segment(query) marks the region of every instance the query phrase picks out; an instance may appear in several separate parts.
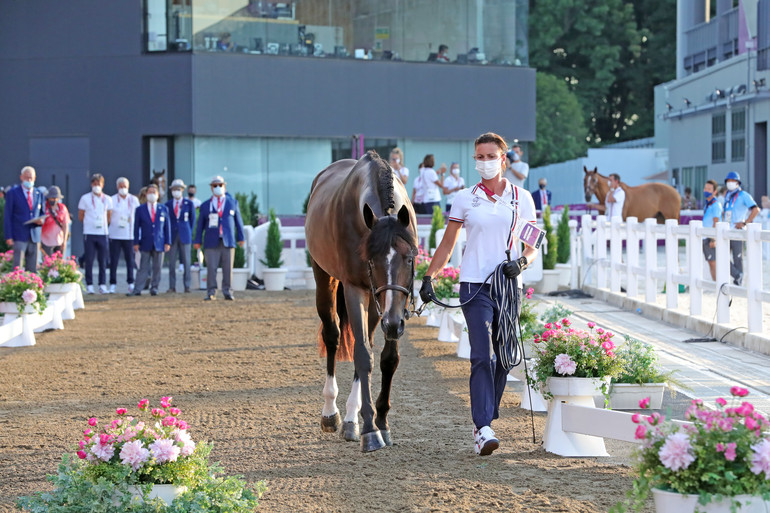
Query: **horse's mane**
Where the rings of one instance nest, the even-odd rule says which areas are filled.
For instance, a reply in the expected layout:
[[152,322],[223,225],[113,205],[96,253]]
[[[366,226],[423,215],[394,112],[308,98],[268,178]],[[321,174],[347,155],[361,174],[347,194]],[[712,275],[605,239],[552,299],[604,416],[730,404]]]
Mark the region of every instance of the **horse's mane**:
[[384,215],[389,215],[395,207],[395,202],[393,180],[393,174],[391,169],[387,163],[373,150],[369,150],[364,157],[369,164],[369,169],[377,173],[376,189]]
[[374,256],[387,254],[398,239],[401,239],[408,244],[412,252],[416,251],[417,246],[414,238],[414,234],[394,216],[387,216],[380,219],[372,228],[368,236],[363,241],[362,247],[364,259],[369,260]]

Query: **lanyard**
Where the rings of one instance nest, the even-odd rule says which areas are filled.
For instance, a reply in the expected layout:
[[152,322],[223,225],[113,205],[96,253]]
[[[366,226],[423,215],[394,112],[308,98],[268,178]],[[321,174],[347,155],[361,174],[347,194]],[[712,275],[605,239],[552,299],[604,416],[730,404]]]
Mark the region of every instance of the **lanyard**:
[[710,207],[716,202],[716,198],[713,198],[709,201],[707,201],[704,207],[704,216],[705,216],[708,209]]
[[[96,209],[94,195],[95,194],[91,193],[92,197],[92,205],[94,209],[95,211]],[[104,194],[102,194],[102,195],[100,198],[103,205],[104,206],[106,205],[105,200]]]
[[732,196],[728,205],[726,200],[725,210],[731,210],[736,202],[738,197],[742,191],[739,188]]
[[513,243],[512,233],[516,225],[518,206],[518,188],[512,185],[513,192],[510,204],[503,201],[501,197],[492,191],[482,183],[479,182],[478,186],[488,197],[492,198],[512,211],[512,217],[511,228],[509,231],[506,245],[510,251],[512,247]]
[[216,210],[220,218],[222,218],[223,212],[224,201],[224,197],[220,197],[217,205]]

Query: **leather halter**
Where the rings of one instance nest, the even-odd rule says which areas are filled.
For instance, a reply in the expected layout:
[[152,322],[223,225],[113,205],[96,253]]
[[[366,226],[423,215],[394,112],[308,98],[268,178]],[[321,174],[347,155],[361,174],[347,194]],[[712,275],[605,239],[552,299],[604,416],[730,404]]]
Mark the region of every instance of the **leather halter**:
[[[373,264],[371,259],[367,260],[369,281],[372,297],[379,317],[382,317],[382,311],[378,300],[378,296],[382,291],[393,290],[404,294],[408,297],[407,305],[404,309],[404,317],[407,321],[414,310],[414,285],[415,265],[413,257],[412,261],[411,278],[410,282],[411,290],[396,284],[387,284],[375,289],[374,285],[373,268]],[[408,307],[411,306],[411,311]]]

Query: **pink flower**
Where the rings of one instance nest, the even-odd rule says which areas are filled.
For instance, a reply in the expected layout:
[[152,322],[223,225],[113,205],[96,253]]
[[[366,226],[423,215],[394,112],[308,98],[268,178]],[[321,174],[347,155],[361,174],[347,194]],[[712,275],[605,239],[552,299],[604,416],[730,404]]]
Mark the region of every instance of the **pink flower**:
[[758,428],[759,428],[759,424],[751,417],[747,416],[744,421],[746,428],[752,431]]
[[165,411],[159,408],[153,408],[151,411],[152,416],[160,418],[164,417],[167,413]]
[[751,470],[756,476],[763,472],[765,473],[765,479],[770,479],[770,440],[764,438],[763,440],[751,446],[753,453],[751,461],[752,465]]
[[133,470],[137,470],[149,459],[150,451],[142,446],[144,445],[140,439],[135,441],[125,443],[120,453],[121,462],[125,465],[131,466]]
[[610,351],[615,347],[614,345],[611,341],[607,340],[602,343],[602,349],[603,347],[606,351]]
[[117,408],[116,411],[117,415],[124,415],[127,413],[127,409],[125,408]]
[[90,437],[93,432],[91,429],[87,429],[85,430],[84,431],[84,436],[89,437]]
[[87,455],[83,450],[79,450],[78,452],[77,450],[77,456],[81,459],[86,459]]
[[566,319],[562,319],[562,324],[567,327],[569,327],[571,325],[571,321],[565,318]]
[[149,406],[149,400],[147,399],[141,399],[138,404],[138,408],[141,410],[146,410]]
[[561,329],[561,325],[558,323],[554,323],[553,328],[559,330],[557,329]]
[[602,335],[604,332],[605,331],[601,328],[599,328],[596,330],[597,334]]
[[573,375],[575,372],[577,364],[571,359],[569,355],[563,353],[556,356],[554,360],[554,367],[557,373],[564,375]]
[[734,461],[736,457],[736,445],[738,445],[734,442],[731,442],[727,444],[724,455],[726,460],[729,461]]
[[749,392],[746,388],[742,388],[737,386],[733,386],[730,390],[731,395],[739,397],[743,397],[748,396]]
[[177,420],[175,417],[171,416],[166,416],[168,417],[163,418],[162,423],[163,426],[168,427],[174,426],[176,424]]
[[588,322],[587,325],[589,329],[592,329],[597,325],[593,322]]
[[168,396],[170,397],[162,397],[161,402],[161,406],[164,408],[169,408],[171,402],[173,398],[173,397]]
[[182,444],[180,455],[183,456],[189,456],[194,452],[195,448],[195,444],[192,440],[189,434],[185,429],[181,429],[176,431],[175,436],[175,441]]
[[648,397],[645,398],[639,401],[639,405],[640,409],[645,409],[649,408],[650,402],[650,398]]
[[635,438],[638,439],[644,439],[646,435],[646,427],[643,425],[638,425],[635,432]]
[[22,293],[22,297],[23,301],[27,304],[31,304],[35,302],[37,298],[37,292],[31,289],[27,289]]
[[544,326],[544,327],[546,330],[550,330],[552,328],[552,324],[550,323],[546,323]]
[[107,443],[102,443],[101,439],[91,446],[91,453],[96,457],[106,462],[110,460],[114,454],[114,445]]
[[615,354],[611,351],[607,351],[606,354],[609,358],[614,358],[615,356]]
[[724,452],[725,448],[724,444],[720,442],[721,443],[717,443],[716,447],[716,451],[719,452]]
[[639,424],[642,420],[642,416],[638,413],[636,413],[632,415],[631,419],[633,423]]
[[667,437],[658,454],[662,464],[667,468],[673,471],[677,471],[682,469],[686,469],[695,459],[692,453],[692,447],[690,443],[688,435],[684,433],[676,433]]
[[727,404],[727,401],[723,398],[717,398],[715,402],[719,405],[723,407]]
[[177,424],[178,428],[181,430],[185,430],[188,428],[188,424],[184,421],[180,420]]
[[169,412],[171,415],[178,416],[181,412],[181,410],[177,408],[172,408],[174,407],[170,408]]
[[149,446],[150,451],[154,458],[160,463],[171,462],[176,461],[181,452],[181,448],[174,444],[174,440],[168,439],[158,439]]
[[98,421],[95,417],[91,417],[93,418],[89,418],[88,422],[89,426],[91,426],[93,427],[97,425]]

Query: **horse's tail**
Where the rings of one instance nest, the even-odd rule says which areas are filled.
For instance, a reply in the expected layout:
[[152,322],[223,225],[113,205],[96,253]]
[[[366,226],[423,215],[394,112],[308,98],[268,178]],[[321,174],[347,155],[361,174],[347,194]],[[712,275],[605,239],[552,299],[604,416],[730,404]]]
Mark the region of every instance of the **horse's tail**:
[[[338,328],[340,333],[337,351],[335,357],[337,361],[353,361],[355,340],[349,320],[347,312],[342,282],[340,282],[337,287],[335,306],[338,319]],[[326,346],[322,337],[323,324],[320,325],[318,333],[318,338],[319,352],[321,356],[326,356]]]

